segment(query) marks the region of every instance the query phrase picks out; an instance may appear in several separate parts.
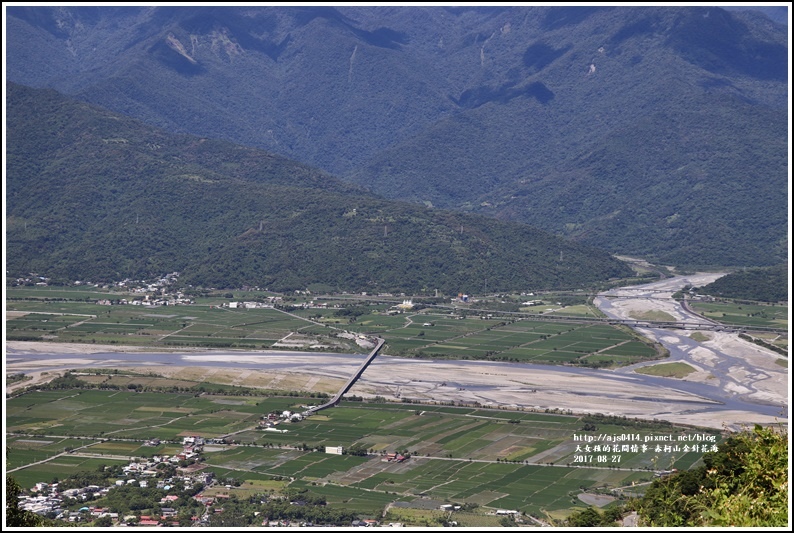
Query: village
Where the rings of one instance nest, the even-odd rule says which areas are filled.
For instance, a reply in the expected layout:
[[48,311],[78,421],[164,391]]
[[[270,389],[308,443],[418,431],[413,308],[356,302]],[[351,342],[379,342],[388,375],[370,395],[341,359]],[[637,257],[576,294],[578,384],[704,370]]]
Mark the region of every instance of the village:
[[[137,525],[141,526],[182,525],[176,519],[180,509],[171,506],[185,497],[186,493],[205,506],[205,513],[191,516],[191,521],[199,523],[207,518],[209,512],[222,512],[222,507],[213,507],[218,498],[202,496],[202,492],[216,483],[214,473],[202,471],[202,453],[205,440],[199,436],[190,436],[183,439],[181,452],[174,455],[155,455],[150,458],[141,457],[132,459],[129,463],[111,474],[119,474],[117,480],[110,482],[116,475],[107,476],[109,483],[104,486],[93,484],[80,487],[63,488],[63,482],[38,482],[30,489],[31,495],[20,496],[19,508],[66,522],[85,523],[104,518],[106,525]],[[110,508],[92,505],[91,501],[101,499],[118,487],[136,487],[140,489],[155,488],[169,493],[159,499],[155,508],[159,509],[157,515],[136,513],[121,514]],[[146,441],[145,446],[157,446],[161,444],[159,438]],[[206,443],[223,444],[223,439],[209,439]],[[77,510],[68,509],[81,504]],[[112,467],[104,467],[108,472]]]
[[[75,488],[73,479],[68,483],[56,482],[39,482],[19,496],[19,508],[56,520],[78,524],[90,524],[94,526],[151,526],[194,527],[211,526],[210,517],[223,513],[225,505],[241,482],[233,479],[218,479],[212,471],[206,470],[205,446],[212,451],[239,445],[232,438],[204,438],[198,435],[185,436],[181,442],[181,451],[173,455],[160,454],[149,457],[134,457],[126,466],[104,467],[103,474],[106,484],[91,483]],[[138,489],[141,495],[152,493],[146,489],[157,489],[162,496],[150,502],[151,506],[137,511],[119,512],[115,505],[91,503],[100,500],[108,500],[113,491],[127,487],[127,491]],[[305,414],[284,411],[270,413],[262,416],[258,425],[259,430],[287,433],[287,429],[278,429],[281,424],[298,422],[304,419]],[[271,527],[310,527],[315,524],[306,521],[274,520],[264,517],[260,526]],[[382,524],[374,519],[351,520],[350,525],[356,527],[402,527],[401,523]],[[382,463],[404,463],[410,456],[395,452],[381,454]],[[349,450],[342,446],[326,446],[323,452],[337,455],[358,454],[359,450],[354,447]],[[168,443],[155,438],[143,442],[144,447],[157,447]],[[258,495],[263,504],[269,499],[280,500],[282,495]],[[94,456],[86,451],[69,450],[68,454]],[[303,506],[306,502],[298,498],[289,505]],[[453,506],[445,506],[440,510],[453,511]]]

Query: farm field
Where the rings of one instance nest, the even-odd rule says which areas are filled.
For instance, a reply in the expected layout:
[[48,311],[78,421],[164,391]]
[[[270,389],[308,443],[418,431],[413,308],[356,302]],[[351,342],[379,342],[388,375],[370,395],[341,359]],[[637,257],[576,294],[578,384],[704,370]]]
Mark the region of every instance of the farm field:
[[410,523],[430,527],[438,525],[438,521],[442,519],[451,518],[456,522],[456,527],[477,529],[502,527],[501,517],[481,510],[467,511],[455,511],[451,517],[448,512],[435,509],[420,509],[392,504],[388,509],[384,518],[383,523]]
[[[697,312],[708,318],[724,324],[736,326],[758,326],[788,329],[788,306],[775,304],[762,304],[740,303],[725,301],[710,302],[690,301],[690,306]],[[754,332],[752,336],[760,339],[783,350],[788,351],[788,336],[775,333]]]
[[[599,360],[612,364],[628,364],[657,357],[653,347],[639,340],[632,334],[609,325],[593,324],[571,324],[551,323],[534,320],[503,321],[474,319],[456,320],[426,314],[413,318],[413,323],[404,327],[384,331],[379,334],[388,341],[384,353],[415,357],[426,357],[466,359],[482,359],[553,364],[567,363],[586,364]],[[432,326],[423,326],[419,321],[431,322]]]
[[296,407],[295,398],[230,397],[219,395],[199,396],[195,393],[167,393],[70,389],[30,393],[6,401],[6,425],[8,432],[20,432],[30,435],[56,434],[66,436],[127,438],[142,441],[150,439],[175,440],[196,434],[211,437],[226,434],[255,425],[262,413]]
[[75,439],[63,437],[10,437],[6,439],[6,446],[14,451],[6,456],[6,467],[10,469],[41,461],[54,456],[85,445],[97,442],[89,439]]
[[[103,464],[121,464],[117,457],[173,453],[183,436],[232,437],[236,443],[205,450],[202,468],[215,473],[217,479],[240,481],[239,494],[248,497],[260,490],[303,489],[327,499],[329,505],[349,508],[368,515],[381,516],[386,508],[398,501],[407,515],[433,502],[454,502],[485,509],[513,509],[538,516],[561,515],[586,506],[577,496],[584,490],[616,490],[653,479],[654,468],[688,468],[700,460],[703,450],[692,451],[677,443],[680,436],[709,433],[719,442],[716,432],[623,418],[447,406],[348,401],[297,423],[281,423],[274,432],[257,429],[260,418],[271,412],[298,410],[317,399],[297,397],[268,397],[103,390],[63,389],[27,393],[6,400],[9,456],[17,469],[14,474],[24,487],[81,470],[95,470]],[[351,454],[339,455],[325,453],[325,446],[343,446]],[[489,522],[486,514],[463,514],[474,524]],[[404,462],[387,461],[386,453],[399,453],[409,456]],[[160,446],[143,447],[144,439],[162,438]],[[52,456],[90,443],[78,453]],[[669,450],[653,442],[662,435]],[[23,466],[49,458],[50,462],[28,467]]]
[[692,309],[706,317],[725,324],[734,325],[760,326],[787,329],[788,325],[788,306],[770,304],[766,305],[746,303],[737,303],[724,301],[712,302],[693,301],[689,300],[689,304]]
[[78,472],[92,472],[103,466],[125,465],[129,462],[108,458],[92,458],[64,455],[44,463],[15,471],[12,475],[21,486],[27,488],[33,487],[38,482],[57,482],[56,480],[68,478]]
[[[266,349],[281,338],[313,324],[290,316],[274,309],[226,310],[217,307],[177,306],[146,308],[139,306],[101,306],[94,304],[67,302],[26,302],[8,302],[8,310],[25,311],[30,313],[6,321],[8,339],[43,340],[56,340],[60,342],[91,342],[105,344],[123,344],[157,346],[195,346],[240,347],[254,349]],[[97,316],[83,316],[91,313]]]
[[[431,406],[389,381],[372,380],[366,401],[349,401],[297,423],[282,423],[268,431],[260,427],[261,417],[269,412],[298,411],[324,400],[286,392],[297,390],[335,392],[340,385],[317,388],[318,381],[331,379],[306,373],[301,385],[275,373],[185,367],[158,377],[153,369],[85,369],[71,377],[95,389],[69,387],[26,394],[7,400],[8,450],[16,476],[26,482],[43,481],[50,462],[54,471],[90,471],[134,456],[175,455],[184,436],[227,437],[235,444],[210,447],[203,455],[201,468],[232,484],[229,493],[248,498],[260,491],[303,489],[326,499],[329,505],[381,517],[386,509],[400,509],[407,521],[435,520],[439,504],[450,501],[477,510],[460,514],[459,524],[480,527],[499,524],[494,509],[514,509],[540,517],[561,517],[588,504],[579,499],[583,491],[616,494],[629,490],[642,491],[656,470],[696,466],[705,449],[678,442],[677,437],[714,431],[598,415],[576,415],[556,403],[548,409],[523,403],[438,402]],[[387,307],[358,302],[347,317],[334,309],[230,309],[196,305],[175,307],[101,306],[85,301],[38,300],[11,301],[19,307],[7,320],[18,336],[39,335],[42,340],[69,333],[84,342],[129,338],[155,351],[185,341],[235,347],[270,345],[284,339],[309,338],[325,344],[336,328],[386,338],[385,354],[421,359],[476,359],[608,366],[656,359],[656,350],[624,329],[598,323],[564,323],[514,317],[450,316],[432,308],[387,315]],[[479,400],[477,387],[446,377],[436,385],[439,393],[458,390]],[[349,453],[341,456],[323,452],[326,446],[343,446]],[[590,442],[603,436],[632,438],[618,443]],[[385,461],[388,452],[410,456],[404,462]],[[534,392],[532,379],[519,382],[520,392]],[[400,366],[433,365],[433,361],[402,361]],[[705,343],[713,334],[696,332],[692,338]],[[150,437],[163,440],[159,446],[143,446]],[[348,342],[346,352],[366,351]],[[78,452],[64,453],[65,448],[82,448]]]
[[[418,312],[410,311],[400,314],[388,314],[389,306],[383,303],[359,301],[351,308],[297,308],[287,312],[273,308],[231,309],[219,305],[230,300],[223,298],[207,299],[215,303],[173,306],[99,305],[91,301],[133,296],[83,288],[16,287],[9,289],[7,307],[11,312],[6,322],[6,340],[31,340],[118,345],[158,348],[177,347],[232,348],[254,350],[291,348],[310,351],[315,344],[321,351],[365,352],[351,340],[336,336],[343,331],[380,336],[387,340],[382,354],[409,357],[495,360],[549,364],[571,364],[589,366],[620,366],[658,357],[655,349],[628,330],[602,324],[545,322],[541,319],[505,319],[457,315],[428,308]],[[587,307],[577,306],[574,314],[587,314]],[[340,299],[338,305],[352,305]],[[240,297],[252,297],[241,292]]]

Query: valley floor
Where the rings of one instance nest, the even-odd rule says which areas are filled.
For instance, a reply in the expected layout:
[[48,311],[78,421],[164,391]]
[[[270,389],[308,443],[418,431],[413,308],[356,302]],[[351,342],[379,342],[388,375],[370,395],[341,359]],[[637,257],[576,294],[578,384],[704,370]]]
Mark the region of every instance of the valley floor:
[[[659,419],[705,427],[738,430],[755,424],[788,423],[789,387],[788,368],[775,363],[781,356],[739,338],[737,334],[710,331],[693,340],[691,330],[639,329],[640,333],[668,347],[671,361],[688,363],[695,371],[680,380],[634,373],[637,368],[663,362],[656,361],[610,370],[480,361],[424,360],[378,356],[348,394],[369,398],[379,396],[395,402],[464,404],[530,410],[604,414],[649,419]],[[155,350],[130,347],[11,341],[6,344],[6,373],[24,372],[34,379],[8,385],[7,390],[47,381],[66,369],[108,367],[141,371],[142,366],[161,376],[281,390],[336,393],[362,363],[364,355],[261,351],[226,351],[199,349]],[[702,321],[697,315],[688,315],[670,296],[686,283],[706,284],[716,274],[704,274],[697,278],[676,278],[644,286],[613,290],[597,298],[597,303],[610,317],[635,319],[638,313],[660,311],[674,316],[677,321]]]
[[[655,418],[705,427],[736,429],[756,423],[772,423],[782,418],[775,413],[781,410],[784,419],[786,410],[742,402],[722,402],[711,397],[714,387],[698,383],[689,387],[679,380],[648,376],[619,374],[613,371],[466,361],[423,361],[380,356],[373,362],[348,394],[366,397],[382,396],[390,401],[401,401],[479,404],[486,406],[584,413],[600,413],[649,419]],[[165,354],[171,361],[130,362],[124,352],[67,354],[41,360],[28,359],[23,352],[29,347],[15,342],[8,355],[7,372],[30,372],[34,381],[22,382],[21,387],[50,379],[64,368],[85,368],[110,367],[141,372],[143,365],[156,374],[177,378],[286,390],[292,389],[334,394],[361,363],[361,357],[311,354],[225,353],[195,353]],[[770,397],[784,403],[787,396],[784,385]],[[53,346],[51,354],[58,354],[59,346]],[[783,368],[776,374],[788,375]]]

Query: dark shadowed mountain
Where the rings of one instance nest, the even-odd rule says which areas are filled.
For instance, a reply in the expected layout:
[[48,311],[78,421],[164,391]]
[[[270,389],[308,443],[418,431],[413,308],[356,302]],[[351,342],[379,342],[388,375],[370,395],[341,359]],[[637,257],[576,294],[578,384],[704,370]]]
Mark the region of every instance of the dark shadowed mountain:
[[678,7],[381,6],[203,7],[38,7],[7,7],[7,79],[35,87],[50,87],[167,130],[220,139],[260,148],[315,166],[387,197],[526,223],[607,250],[688,266],[754,266],[778,264],[787,257],[788,35],[779,11],[729,10],[706,6]]
[[7,88],[7,210],[6,227],[8,272],[12,277],[35,272],[54,278],[105,281],[156,276],[173,271],[182,272],[181,280],[196,285],[219,287],[259,286],[281,291],[305,288],[316,283],[341,290],[417,292],[438,290],[448,294],[533,288],[571,288],[632,274],[626,265],[600,250],[574,243],[524,225],[382,199],[318,170],[257,149],[199,137],[166,133],[131,118],[45,90],[10,84]]

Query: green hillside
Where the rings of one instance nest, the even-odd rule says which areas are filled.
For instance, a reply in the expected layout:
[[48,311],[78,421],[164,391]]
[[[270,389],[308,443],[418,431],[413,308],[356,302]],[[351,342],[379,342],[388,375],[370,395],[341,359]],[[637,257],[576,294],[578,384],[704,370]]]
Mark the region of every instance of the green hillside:
[[771,527],[785,527],[789,521],[788,506],[789,497],[788,480],[788,431],[782,427],[763,427],[756,425],[752,430],[748,429],[720,444],[718,452],[710,452],[704,455],[704,466],[675,474],[655,481],[637,505],[641,526],[662,527],[744,527],[748,528]]
[[697,293],[726,298],[771,302],[779,302],[788,301],[789,295],[789,275],[787,263],[771,267],[747,269],[735,272],[722,277],[709,284],[697,289]]
[[178,270],[186,283],[217,287],[258,286],[283,291],[320,283],[344,290],[477,292],[486,281],[489,290],[573,287],[630,274],[630,269],[604,252],[573,243],[527,226],[381,199],[314,169],[259,150],[208,139],[165,133],[128,118],[62,96],[51,90],[36,90],[9,83],[7,90],[7,268],[11,276],[36,272],[53,278],[103,280],[149,277]]
[[[647,117],[631,127],[617,131],[569,164],[548,172],[544,177],[487,195],[494,207],[476,210],[483,213],[489,210],[502,218],[524,221],[553,232],[600,247],[614,247],[616,237],[621,240],[621,248],[658,262],[692,266],[769,264],[785,260],[788,253],[786,230],[788,224],[786,186],[787,172],[785,115],[775,110],[750,106],[731,96],[704,96],[693,101],[691,110],[676,112],[664,111]],[[543,202],[544,197],[556,197],[560,205]],[[744,131],[745,135],[737,137],[734,131]]]
[[775,265],[787,259],[788,35],[786,27],[755,11],[728,11],[712,6],[350,6],[162,7],[7,7],[7,79],[30,86],[52,88],[176,133],[188,133],[257,147],[320,168],[386,197],[524,223],[610,251],[688,267]]
[[571,527],[613,527],[625,525],[622,519],[628,518],[632,510],[637,515],[634,523],[641,527],[651,527],[657,529],[705,527],[714,529],[735,528],[783,528],[789,523],[788,454],[788,431],[783,427],[764,427],[757,425],[752,429],[747,429],[720,443],[716,451],[709,451],[703,455],[703,465],[679,472],[669,472],[653,482],[642,497],[630,499],[626,504],[612,505],[601,511],[592,506],[569,515],[560,525]]

